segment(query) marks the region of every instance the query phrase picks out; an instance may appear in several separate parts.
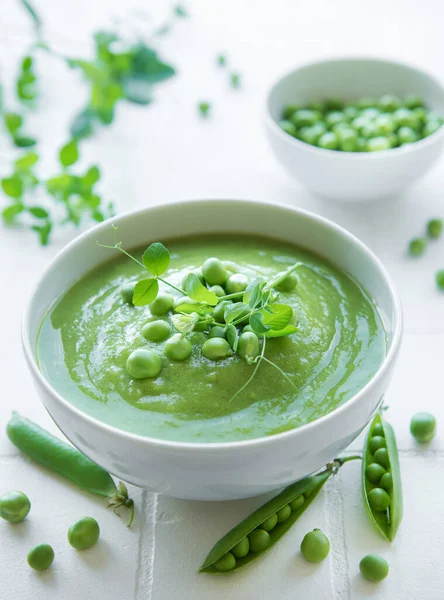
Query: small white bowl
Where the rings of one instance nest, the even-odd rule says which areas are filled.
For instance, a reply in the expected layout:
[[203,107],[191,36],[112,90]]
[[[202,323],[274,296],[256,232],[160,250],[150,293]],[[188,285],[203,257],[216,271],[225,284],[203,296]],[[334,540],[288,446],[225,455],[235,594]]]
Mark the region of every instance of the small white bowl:
[[[226,500],[253,496],[282,487],[317,470],[343,451],[363,429],[379,406],[389,383],[400,347],[402,324],[400,302],[386,271],[377,258],[356,238],[340,227],[318,216],[286,206],[246,201],[205,200],[165,204],[133,212],[114,218],[87,231],[65,247],[51,263],[40,279],[27,305],[23,323],[23,341],[26,358],[38,392],[47,410],[68,439],[86,455],[118,477],[149,490],[175,497],[202,500]],[[112,239],[111,224],[117,225],[124,248],[184,235],[223,232],[263,235],[299,245],[325,257],[356,279],[371,295],[379,308],[387,333],[387,356],[375,375],[358,394],[329,414],[302,427],[272,436],[245,441],[222,443],[180,443],[135,435],[103,423],[78,409],[56,391],[40,372],[36,359],[36,338],[41,321],[55,300],[91,269],[110,259],[109,251],[97,246],[96,241],[107,243]]]
[[272,87],[268,95],[266,109],[266,128],[268,139],[278,160],[290,174],[318,195],[340,201],[361,201],[372,200],[399,193],[427,172],[440,156],[444,145],[444,126],[427,138],[407,146],[378,152],[357,153],[327,150],[310,145],[290,136],[279,127],[283,107],[288,104],[306,104],[321,99],[333,97],[356,99],[363,97],[379,97],[385,94],[395,94],[402,97],[412,93],[423,97],[429,108],[444,118],[444,88],[437,80],[420,69],[399,62],[370,58],[344,58],[317,62],[303,66],[283,76]]

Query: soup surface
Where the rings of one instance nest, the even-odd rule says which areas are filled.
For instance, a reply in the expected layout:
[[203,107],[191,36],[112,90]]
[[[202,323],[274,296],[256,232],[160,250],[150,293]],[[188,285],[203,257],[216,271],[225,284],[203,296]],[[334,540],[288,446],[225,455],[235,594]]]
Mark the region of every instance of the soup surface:
[[[297,247],[266,238],[237,235],[218,235],[169,240],[165,243],[171,254],[170,269],[162,276],[179,287],[186,273],[200,268],[207,257],[217,257],[230,262],[230,268],[251,278],[262,277],[269,280],[299,260],[303,264],[296,270],[298,282],[294,291],[280,293],[278,301],[292,306],[299,330],[290,336],[267,340],[265,356],[288,375],[295,387],[271,363],[261,362],[254,378],[242,392],[234,396],[250,377],[255,366],[236,355],[217,361],[204,358],[201,353],[202,344],[208,337],[207,333],[195,331],[188,335],[193,345],[191,357],[183,361],[168,360],[163,351],[164,344],[147,341],[141,334],[142,327],[151,319],[149,308],[134,306],[123,301],[121,291],[124,285],[148,276],[143,269],[125,256],[120,255],[94,269],[80,280],[59,299],[43,320],[37,340],[38,359],[42,373],[60,394],[80,409],[106,423],[134,433],[163,439],[192,442],[223,442],[267,436],[303,425],[328,413],[348,400],[372,378],[385,357],[386,337],[381,319],[371,299],[351,278],[323,259]],[[126,369],[126,361],[131,352],[139,348],[147,348],[162,356],[162,370],[155,379],[132,379]],[[134,250],[133,255],[139,258],[145,248]],[[159,318],[171,321],[171,314]]]

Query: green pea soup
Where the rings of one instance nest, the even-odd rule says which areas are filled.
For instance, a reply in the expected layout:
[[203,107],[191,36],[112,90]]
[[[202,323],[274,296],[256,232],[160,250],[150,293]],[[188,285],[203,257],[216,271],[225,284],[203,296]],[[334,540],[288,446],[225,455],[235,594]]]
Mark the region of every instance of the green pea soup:
[[[267,340],[265,356],[286,373],[295,387],[271,365],[262,361],[253,380],[240,394],[234,396],[249,378],[255,367],[236,355],[216,361],[202,357],[201,348],[208,336],[207,332],[195,331],[188,335],[192,345],[191,357],[182,361],[169,360],[164,353],[164,342],[148,341],[141,333],[142,327],[152,318],[148,307],[136,307],[122,299],[121,290],[127,284],[146,277],[146,271],[123,255],[114,257],[85,275],[58,299],[42,321],[37,340],[38,362],[43,375],[61,395],[79,409],[105,423],[140,435],[185,442],[226,442],[267,436],[301,426],[327,414],[350,399],[374,376],[386,354],[386,335],[380,315],[371,298],[352,278],[324,259],[298,247],[267,238],[248,236],[238,234],[180,238],[164,241],[171,254],[170,269],[162,276],[179,287],[186,273],[201,267],[206,258],[213,256],[226,261],[232,271],[269,280],[299,260],[303,264],[297,269],[298,285],[290,292],[281,292],[279,301],[291,305],[297,320],[298,331],[290,336]],[[126,361],[131,352],[139,348],[149,349],[161,356],[162,370],[154,379],[132,379],[126,369]],[[172,336],[175,332],[170,314],[159,318],[170,323]],[[139,248],[132,253],[139,258],[145,248]],[[161,284],[161,291],[173,291]]]

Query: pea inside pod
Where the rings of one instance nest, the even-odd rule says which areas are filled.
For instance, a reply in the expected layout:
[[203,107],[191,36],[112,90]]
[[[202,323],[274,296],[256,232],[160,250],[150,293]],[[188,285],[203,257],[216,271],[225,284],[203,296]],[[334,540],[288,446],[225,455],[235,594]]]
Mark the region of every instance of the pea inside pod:
[[[199,572],[214,573],[223,573],[236,571],[252,562],[273,547],[301,516],[314,500],[330,476],[335,473],[343,463],[361,457],[349,457],[345,459],[340,458],[329,464],[324,471],[314,476],[310,476],[287,487],[279,494],[255,511],[231,530],[216,543],[207,556]],[[248,548],[248,553],[238,552],[239,547]],[[242,541],[247,539],[249,543]]]
[[365,442],[362,466],[362,485],[365,508],[371,522],[383,537],[389,541],[393,541],[401,521],[403,511],[401,478],[398,453],[394,431],[390,425],[384,421],[381,415],[377,414],[371,425]]

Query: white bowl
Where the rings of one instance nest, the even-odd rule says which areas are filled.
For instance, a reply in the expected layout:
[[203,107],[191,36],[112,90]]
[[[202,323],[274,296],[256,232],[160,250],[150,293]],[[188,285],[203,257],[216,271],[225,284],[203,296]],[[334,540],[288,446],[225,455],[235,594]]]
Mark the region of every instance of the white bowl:
[[[400,345],[402,330],[401,310],[399,300],[387,273],[376,257],[356,238],[340,227],[318,216],[285,206],[245,201],[219,200],[203,200],[161,205],[129,213],[112,219],[91,229],[66,246],[51,263],[41,278],[27,305],[23,325],[24,350],[38,393],[51,416],[69,440],[82,452],[116,476],[139,486],[174,497],[204,500],[226,500],[254,496],[283,486],[317,470],[343,451],[363,429],[379,406],[390,380]],[[358,394],[331,413],[300,428],[268,437],[229,443],[180,443],[135,435],[102,423],[75,407],[46,381],[36,363],[36,337],[42,319],[55,300],[90,269],[110,259],[109,251],[97,246],[96,241],[108,243],[112,237],[111,223],[117,224],[124,247],[131,247],[177,236],[219,232],[239,232],[263,235],[299,245],[326,257],[357,280],[371,294],[380,310],[387,331],[388,349],[386,358],[376,374]]]
[[427,172],[440,156],[444,143],[444,127],[425,139],[406,146],[379,152],[357,153],[326,150],[307,144],[285,133],[278,125],[283,107],[288,104],[307,104],[316,100],[332,97],[356,99],[363,97],[379,97],[385,94],[395,94],[402,97],[413,93],[423,97],[428,107],[444,117],[444,88],[438,81],[423,71],[402,63],[371,58],[348,58],[315,62],[301,67],[283,76],[272,87],[268,95],[266,110],[266,128],[268,139],[278,160],[290,174],[314,192],[326,198],[347,201],[360,201],[371,200],[399,193]]

